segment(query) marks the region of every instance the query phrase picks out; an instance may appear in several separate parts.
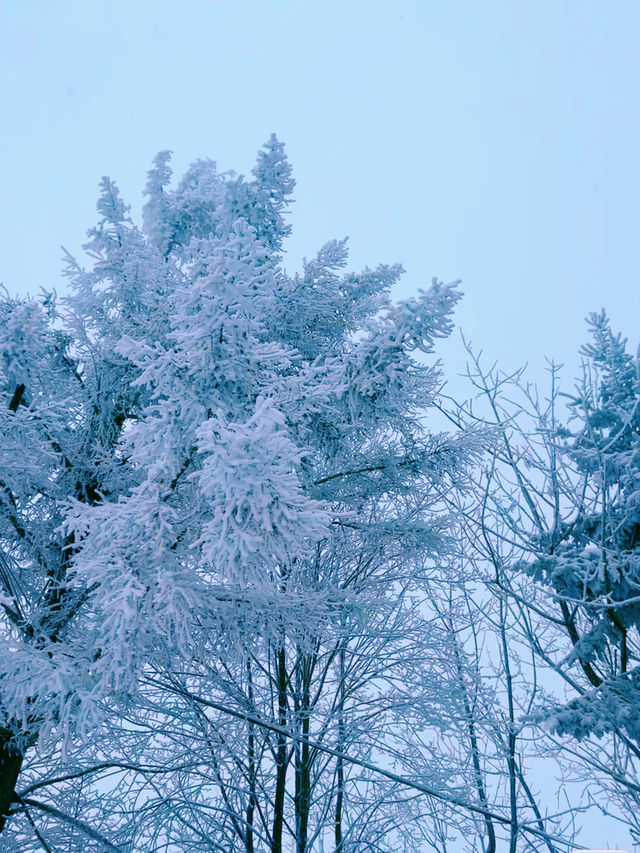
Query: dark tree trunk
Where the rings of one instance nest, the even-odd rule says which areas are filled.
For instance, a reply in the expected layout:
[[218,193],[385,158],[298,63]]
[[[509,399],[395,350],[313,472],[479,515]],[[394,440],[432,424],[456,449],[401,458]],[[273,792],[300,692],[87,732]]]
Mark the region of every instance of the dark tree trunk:
[[310,729],[310,679],[313,668],[313,661],[311,657],[303,655],[302,651],[298,649],[299,671],[299,682],[298,687],[299,701],[298,714],[302,742],[296,750],[295,785],[296,841],[296,853],[306,853],[307,848],[309,815],[311,795],[311,759],[308,741]]
[[[489,805],[486,793],[480,760],[480,752],[472,710],[467,691],[461,659],[453,624],[449,623],[448,627],[451,633],[458,680],[462,691],[463,703],[466,718],[477,790],[480,803],[485,810],[489,811]],[[487,813],[485,817],[485,824],[488,842],[485,853],[496,853],[496,837],[493,822]]]
[[[344,764],[340,754],[337,760],[336,777],[337,789],[334,822],[335,853],[343,853],[343,833],[342,829],[344,792]],[[343,647],[340,651],[340,695],[338,707],[338,741],[337,748],[339,753],[343,753],[345,736],[344,706],[345,700],[345,653]]]
[[[256,781],[256,758],[254,724],[249,722],[248,727],[248,744],[247,749],[249,785],[249,798],[246,813],[246,831],[245,844],[247,853],[254,853],[254,822],[255,810],[257,802]],[[251,665],[250,661],[247,661],[248,697],[251,710],[254,711],[253,683]]]
[[0,727],[0,833],[3,831],[11,805],[15,798],[15,788],[24,758],[24,753],[18,746],[14,735],[8,730]]
[[[271,853],[282,853],[282,840],[284,821],[284,809],[288,760],[287,739],[284,734],[278,733],[277,738],[276,761],[276,786],[274,804],[274,812]],[[284,646],[280,646],[276,654],[276,672],[278,699],[278,724],[284,728],[287,722],[287,687],[286,656]]]

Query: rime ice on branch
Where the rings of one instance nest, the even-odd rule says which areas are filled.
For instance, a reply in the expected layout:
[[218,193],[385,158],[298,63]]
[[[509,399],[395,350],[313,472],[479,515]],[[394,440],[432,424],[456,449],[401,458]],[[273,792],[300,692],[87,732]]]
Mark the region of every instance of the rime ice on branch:
[[[113,181],[102,180],[98,225],[87,233],[88,269],[67,256],[71,296],[60,303],[51,294],[39,301],[2,298],[0,338],[0,574],[3,616],[0,667],[1,825],[28,850],[41,820],[50,840],[71,833],[84,846],[133,833],[141,850],[152,842],[144,818],[137,827],[89,802],[74,825],[59,815],[72,808],[73,784],[50,787],[58,813],[15,798],[71,755],[79,740],[91,733],[95,762],[120,752],[120,739],[134,736],[118,722],[153,700],[157,725],[178,701],[171,685],[254,707],[294,731],[316,731],[346,749],[359,681],[357,643],[381,630],[380,618],[402,618],[406,590],[447,547],[440,500],[481,447],[478,440],[433,435],[424,427],[423,413],[434,401],[439,368],[413,357],[413,351],[432,352],[435,340],[448,335],[459,290],[436,281],[417,297],[396,304],[388,295],[403,271],[397,265],[346,273],[346,241],[329,242],[293,277],[281,264],[293,181],[282,145],[273,135],[260,153],[251,180],[218,171],[213,161],[197,161],[172,190],[169,152],[160,152],[148,177],[143,228],[134,225]],[[222,818],[208,818],[204,803],[196,821],[209,832],[229,833],[249,849],[260,836],[277,852],[288,827],[295,825],[299,845],[325,821],[338,833],[350,833],[349,809],[357,809],[358,788],[348,787],[346,767],[333,767],[323,806],[312,806],[316,758],[245,726],[234,729],[246,772]],[[142,764],[159,748],[150,733],[127,752]],[[186,843],[189,823],[171,819],[163,831],[172,844]],[[225,771],[212,757],[208,773],[226,798]],[[164,700],[148,692],[151,677],[164,683]],[[236,673],[237,686],[224,685],[223,670]],[[321,676],[324,693],[314,699],[311,685]],[[284,797],[292,773],[297,791]]]

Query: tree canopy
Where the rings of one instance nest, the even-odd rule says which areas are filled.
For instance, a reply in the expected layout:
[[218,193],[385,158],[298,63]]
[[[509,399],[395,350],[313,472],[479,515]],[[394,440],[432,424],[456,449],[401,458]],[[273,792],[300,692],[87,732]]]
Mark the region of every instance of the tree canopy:
[[[640,763],[638,669],[640,505],[639,366],[603,313],[591,316],[592,342],[583,349],[584,373],[564,413],[556,366],[546,400],[518,374],[487,371],[472,357],[470,401],[446,404],[436,343],[451,333],[460,284],[437,281],[403,301],[391,295],[404,270],[396,264],[349,272],[346,240],[330,240],[293,275],[285,269],[289,209],[295,184],[283,146],[273,135],[260,151],[250,179],[197,160],[174,185],[169,151],[159,152],[148,175],[142,224],[137,226],[110,178],[101,181],[97,225],[88,232],[86,266],[67,254],[68,295],[0,299],[0,849],[10,851],[169,851],[383,853],[394,850],[481,853],[572,850],[576,816],[595,790],[607,789],[636,835]],[[582,774],[580,795],[566,807],[529,775],[542,753],[557,771]],[[434,428],[444,413],[454,425],[447,433]]]
[[[292,277],[282,267],[286,214],[294,184],[281,143],[273,136],[259,154],[251,180],[218,171],[213,161],[197,161],[172,190],[169,152],[160,152],[148,177],[143,228],[134,225],[113,181],[102,179],[98,225],[88,233],[89,269],[67,257],[71,296],[3,301],[1,498],[3,614],[2,697],[2,820],[27,849],[34,808],[48,833],[76,831],[83,845],[110,837],[129,849],[155,849],[159,842],[190,850],[206,836],[221,849],[264,843],[277,852],[289,832],[303,851],[308,838],[353,836],[359,810],[371,808],[365,782],[348,782],[349,770],[338,758],[318,783],[320,751],[288,744],[283,735],[212,718],[193,708],[194,695],[267,720],[343,753],[354,741],[365,758],[382,744],[411,641],[420,623],[410,593],[447,552],[445,497],[480,451],[480,439],[431,433],[423,423],[440,381],[439,367],[414,355],[432,353],[437,339],[450,334],[458,289],[436,281],[414,298],[395,303],[389,293],[403,271],[398,264],[348,273],[346,241],[330,241]],[[208,773],[225,812],[206,815],[212,791],[199,794],[200,806],[149,830],[144,821],[96,819],[93,802],[58,829],[53,811],[73,794],[61,786],[58,805],[29,804],[20,790],[47,789],[39,761],[54,754],[64,767],[90,737],[94,742],[93,764],[139,765],[157,761],[164,732],[186,699],[183,736],[195,751],[209,740]],[[221,737],[235,741],[235,752],[221,757]],[[154,729],[133,743],[134,727]],[[243,782],[225,776],[230,761]],[[364,725],[373,725],[373,734],[360,743]]]

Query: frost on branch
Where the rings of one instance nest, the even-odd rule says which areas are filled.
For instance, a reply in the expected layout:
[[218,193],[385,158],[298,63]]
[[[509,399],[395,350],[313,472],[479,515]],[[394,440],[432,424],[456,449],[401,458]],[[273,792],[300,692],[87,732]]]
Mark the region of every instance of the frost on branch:
[[[2,299],[0,340],[0,536],[2,540],[2,734],[21,763],[35,744],[41,748],[113,724],[114,742],[134,735],[128,723],[118,730],[119,717],[145,708],[155,678],[184,692],[191,688],[246,708],[262,701],[262,713],[289,726],[304,726],[305,715],[286,710],[310,699],[283,695],[299,682],[310,655],[327,663],[322,683],[333,695],[318,697],[317,724],[328,738],[338,737],[330,710],[348,701],[336,693],[337,666],[353,666],[355,691],[366,690],[357,645],[384,637],[384,620],[415,618],[403,596],[448,551],[442,498],[480,451],[480,443],[430,435],[421,416],[433,401],[439,379],[438,366],[414,360],[413,352],[432,353],[436,339],[448,335],[458,290],[437,282],[418,297],[395,304],[389,293],[403,271],[398,264],[348,273],[346,241],[328,241],[298,275],[288,275],[282,264],[293,179],[281,142],[271,136],[248,180],[198,160],[173,189],[169,151],[159,153],[148,175],[143,229],[134,224],[111,179],[101,181],[98,225],[87,233],[88,269],[66,256],[72,294],[60,313],[51,299],[45,305]],[[175,712],[168,692],[148,719],[159,721]],[[233,689],[221,672],[240,673]],[[264,705],[279,695],[278,709]]]
[[303,490],[297,471],[304,451],[298,448],[287,434],[284,416],[267,399],[257,398],[254,415],[242,424],[224,424],[211,419],[197,430],[198,449],[205,457],[202,469],[196,476],[203,494],[207,497],[211,519],[205,523],[202,536],[194,545],[199,547],[201,559],[229,578],[243,582],[261,582],[261,573],[271,574],[275,566],[288,567],[296,560],[305,559],[315,544],[328,535],[328,513],[320,502],[309,499]]

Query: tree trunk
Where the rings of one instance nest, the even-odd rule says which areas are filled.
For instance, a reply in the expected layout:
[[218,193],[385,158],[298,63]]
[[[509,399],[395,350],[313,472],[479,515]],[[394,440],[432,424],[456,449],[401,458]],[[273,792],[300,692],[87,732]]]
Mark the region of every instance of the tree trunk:
[[[480,754],[475,723],[465,681],[458,643],[453,624],[449,621],[448,625],[452,640],[452,646],[454,654],[459,685],[462,692],[463,703],[471,749],[471,753],[477,790],[480,804],[485,810],[489,811],[489,805],[486,793],[480,760]],[[488,842],[485,853],[496,853],[496,837],[493,822],[489,816],[485,814],[485,824]]]
[[340,754],[337,760],[336,776],[337,788],[334,822],[335,853],[343,853],[343,834],[342,830],[344,789],[344,766],[341,754],[344,749],[344,734],[345,730],[344,713],[345,686],[344,682],[345,674],[345,657],[344,648],[340,649],[340,696],[338,706],[338,740],[337,749]]
[[313,662],[309,656],[304,656],[302,652],[298,649],[299,671],[299,703],[298,712],[300,724],[300,733],[303,740],[296,750],[295,787],[296,837],[296,853],[306,853],[307,847],[309,815],[311,792],[311,770],[310,751],[308,740],[310,729],[310,677],[313,670]]
[[[506,635],[506,621],[504,596],[500,597],[499,603],[500,631],[508,704],[509,718],[507,762],[509,777],[510,823],[510,838],[509,853],[516,853],[519,828],[518,821],[517,788],[516,753],[517,737],[516,733],[515,710],[513,692],[513,678],[511,671],[508,645]],[[496,580],[500,585],[501,579],[498,570],[496,568]]]
[[[276,762],[276,786],[274,804],[274,811],[271,853],[282,853],[282,839],[284,820],[284,807],[286,787],[287,763],[287,740],[284,734],[278,732],[277,739]],[[280,646],[276,654],[276,673],[278,697],[278,725],[284,728],[287,722],[287,687],[286,656],[284,646]]]
[[[256,765],[255,742],[254,724],[250,722],[248,725],[248,764],[249,786],[249,798],[246,813],[246,833],[245,844],[247,853],[254,853],[254,818],[257,801],[256,784]],[[253,682],[251,664],[247,659],[248,697],[251,710],[254,713]]]
[[0,834],[3,831],[10,808],[15,796],[15,788],[24,758],[24,752],[17,747],[15,736],[8,729],[0,728]]

